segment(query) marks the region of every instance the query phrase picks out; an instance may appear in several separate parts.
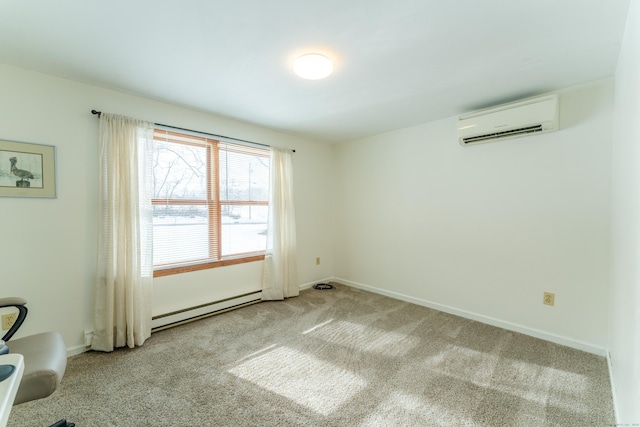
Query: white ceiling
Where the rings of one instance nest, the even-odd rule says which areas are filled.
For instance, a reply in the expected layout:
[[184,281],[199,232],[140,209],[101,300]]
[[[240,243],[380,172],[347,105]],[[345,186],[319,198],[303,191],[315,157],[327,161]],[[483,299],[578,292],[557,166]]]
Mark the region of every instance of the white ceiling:
[[[630,0],[179,0],[0,0],[0,62],[103,87],[126,91],[328,142],[349,140],[460,114],[474,109],[612,76],[615,69]],[[294,75],[290,65],[297,55],[311,51],[324,53],[335,61],[335,72],[329,79],[307,82]]]

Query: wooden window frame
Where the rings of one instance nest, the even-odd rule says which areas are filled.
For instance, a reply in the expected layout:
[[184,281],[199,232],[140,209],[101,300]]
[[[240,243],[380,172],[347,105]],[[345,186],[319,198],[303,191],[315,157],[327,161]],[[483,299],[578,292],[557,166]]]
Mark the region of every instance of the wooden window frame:
[[[166,136],[157,138],[169,142],[202,147],[206,147],[207,191],[207,199],[164,199],[152,198],[152,206],[163,205],[176,206],[183,205],[208,207],[209,241],[209,258],[205,259],[188,261],[183,263],[154,265],[153,278],[177,274],[265,260],[264,251],[235,254],[226,257],[222,257],[222,219],[221,214],[223,206],[268,206],[270,202],[266,201],[221,200],[219,179],[221,142],[219,140],[162,129],[155,129],[154,134],[154,141],[158,135],[164,134]],[[202,141],[198,143],[180,141],[180,134]],[[269,154],[263,157],[269,158]]]

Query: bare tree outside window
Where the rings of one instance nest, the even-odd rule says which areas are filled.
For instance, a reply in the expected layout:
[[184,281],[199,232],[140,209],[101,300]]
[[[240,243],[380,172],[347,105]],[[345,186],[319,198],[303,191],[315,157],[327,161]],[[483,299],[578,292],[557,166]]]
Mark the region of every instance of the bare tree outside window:
[[269,150],[217,141],[211,139],[161,130],[156,130],[154,150],[153,185],[154,227],[154,265],[161,267],[176,264],[206,262],[261,253],[265,251],[269,192]]

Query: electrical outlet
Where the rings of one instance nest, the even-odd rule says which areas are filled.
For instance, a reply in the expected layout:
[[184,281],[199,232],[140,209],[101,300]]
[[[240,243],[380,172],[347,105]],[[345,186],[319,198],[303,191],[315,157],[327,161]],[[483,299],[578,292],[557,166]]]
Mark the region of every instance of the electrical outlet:
[[15,322],[18,316],[18,313],[9,313],[7,314],[3,314],[1,317],[2,328],[3,330],[7,330],[11,328],[11,327]]
[[543,304],[551,306],[554,306],[555,294],[550,292],[544,292],[543,300]]
[[316,265],[320,265],[320,257],[316,257]]

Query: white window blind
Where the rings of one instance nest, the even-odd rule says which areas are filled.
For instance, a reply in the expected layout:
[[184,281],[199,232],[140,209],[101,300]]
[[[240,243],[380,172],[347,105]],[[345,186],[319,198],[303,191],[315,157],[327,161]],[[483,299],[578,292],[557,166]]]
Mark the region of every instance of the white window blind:
[[154,159],[153,178],[154,194],[152,202],[154,211],[154,266],[162,268],[168,266],[209,262],[264,253],[266,242],[266,233],[269,192],[269,149],[217,140],[207,136],[156,128],[154,134]]

